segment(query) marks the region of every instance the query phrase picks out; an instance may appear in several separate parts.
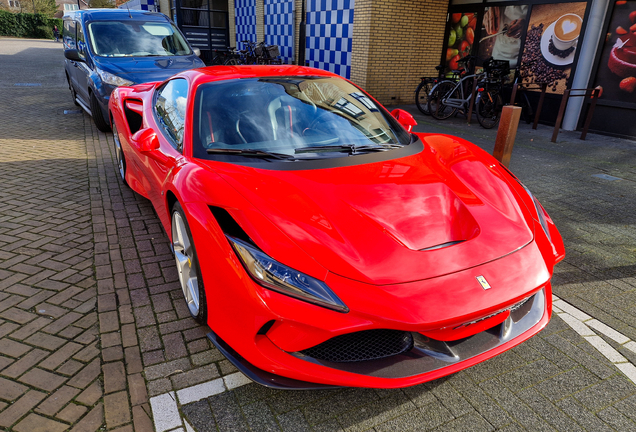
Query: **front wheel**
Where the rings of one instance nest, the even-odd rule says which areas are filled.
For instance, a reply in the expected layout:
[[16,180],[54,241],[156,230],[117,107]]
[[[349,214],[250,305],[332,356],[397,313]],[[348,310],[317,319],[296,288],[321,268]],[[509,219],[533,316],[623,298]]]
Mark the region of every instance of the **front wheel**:
[[498,92],[486,92],[481,92],[477,100],[475,108],[477,119],[481,126],[487,129],[490,129],[497,125],[499,121],[503,104],[502,98]]
[[67,80],[68,84],[71,94],[73,102],[76,106],[80,106],[80,105],[77,100],[77,95],[72,83],[67,74]]
[[456,83],[449,81],[443,81],[435,86],[430,92],[428,100],[428,110],[433,117],[439,120],[443,120],[452,116],[457,112],[457,108],[451,107],[444,103],[444,99],[451,97],[458,92],[455,91]]
[[431,115],[428,108],[428,104],[429,94],[432,88],[433,83],[426,81],[422,81],[418,86],[416,90],[415,97],[415,102],[417,107],[422,113],[426,115]]
[[115,150],[117,162],[118,170],[121,178],[124,184],[127,184],[125,177],[126,177],[126,162],[125,157],[119,137],[116,125],[113,120],[112,124],[113,138],[115,146]]
[[95,124],[98,130],[102,132],[110,132],[111,130],[110,126],[104,118],[102,110],[96,97],[94,93],[91,93],[90,98],[90,105],[92,117]]
[[173,206],[171,220],[172,244],[180,282],[184,297],[190,313],[195,320],[201,324],[206,324],[207,316],[207,302],[197,254],[187,220],[183,209],[177,201]]

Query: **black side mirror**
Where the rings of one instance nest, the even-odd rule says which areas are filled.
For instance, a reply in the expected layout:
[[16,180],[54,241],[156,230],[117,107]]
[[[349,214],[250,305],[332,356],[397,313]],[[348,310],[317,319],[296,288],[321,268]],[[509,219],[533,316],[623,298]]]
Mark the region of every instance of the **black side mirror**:
[[82,62],[85,61],[81,58],[77,49],[68,49],[64,51],[64,54],[65,58],[69,59],[69,60]]

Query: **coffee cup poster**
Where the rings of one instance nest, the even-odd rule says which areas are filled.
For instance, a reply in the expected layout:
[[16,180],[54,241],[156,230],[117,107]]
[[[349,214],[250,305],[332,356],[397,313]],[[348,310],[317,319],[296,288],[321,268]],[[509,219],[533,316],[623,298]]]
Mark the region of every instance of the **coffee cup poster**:
[[585,15],[587,3],[583,2],[534,5],[528,24],[520,69],[520,75],[524,83],[548,83],[547,92],[561,94],[565,90],[572,71],[577,48],[581,42],[579,38],[584,25],[583,19]]
[[603,51],[599,62],[595,85],[599,85],[604,89],[600,99],[636,104],[636,1],[617,1],[608,28]]

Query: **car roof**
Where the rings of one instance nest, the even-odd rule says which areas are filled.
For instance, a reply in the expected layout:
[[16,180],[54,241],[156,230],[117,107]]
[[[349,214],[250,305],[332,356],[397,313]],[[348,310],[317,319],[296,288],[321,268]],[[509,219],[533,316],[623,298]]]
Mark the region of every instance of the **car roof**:
[[64,19],[78,19],[83,21],[104,20],[122,20],[127,18],[137,20],[162,22],[166,22],[168,19],[164,14],[160,13],[141,10],[113,9],[103,8],[105,9],[88,9],[69,12],[64,15]]

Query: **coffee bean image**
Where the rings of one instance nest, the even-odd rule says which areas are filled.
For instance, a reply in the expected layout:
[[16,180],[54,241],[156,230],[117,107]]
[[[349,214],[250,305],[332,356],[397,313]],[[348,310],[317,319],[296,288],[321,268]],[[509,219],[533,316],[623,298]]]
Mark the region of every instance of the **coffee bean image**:
[[[533,24],[527,33],[525,46],[520,69],[520,73],[524,83],[547,83],[549,88],[556,92],[558,81],[568,77],[563,70],[554,68],[545,61],[541,52],[541,40],[544,29],[544,23],[537,26]],[[551,51],[554,55],[558,55]]]

